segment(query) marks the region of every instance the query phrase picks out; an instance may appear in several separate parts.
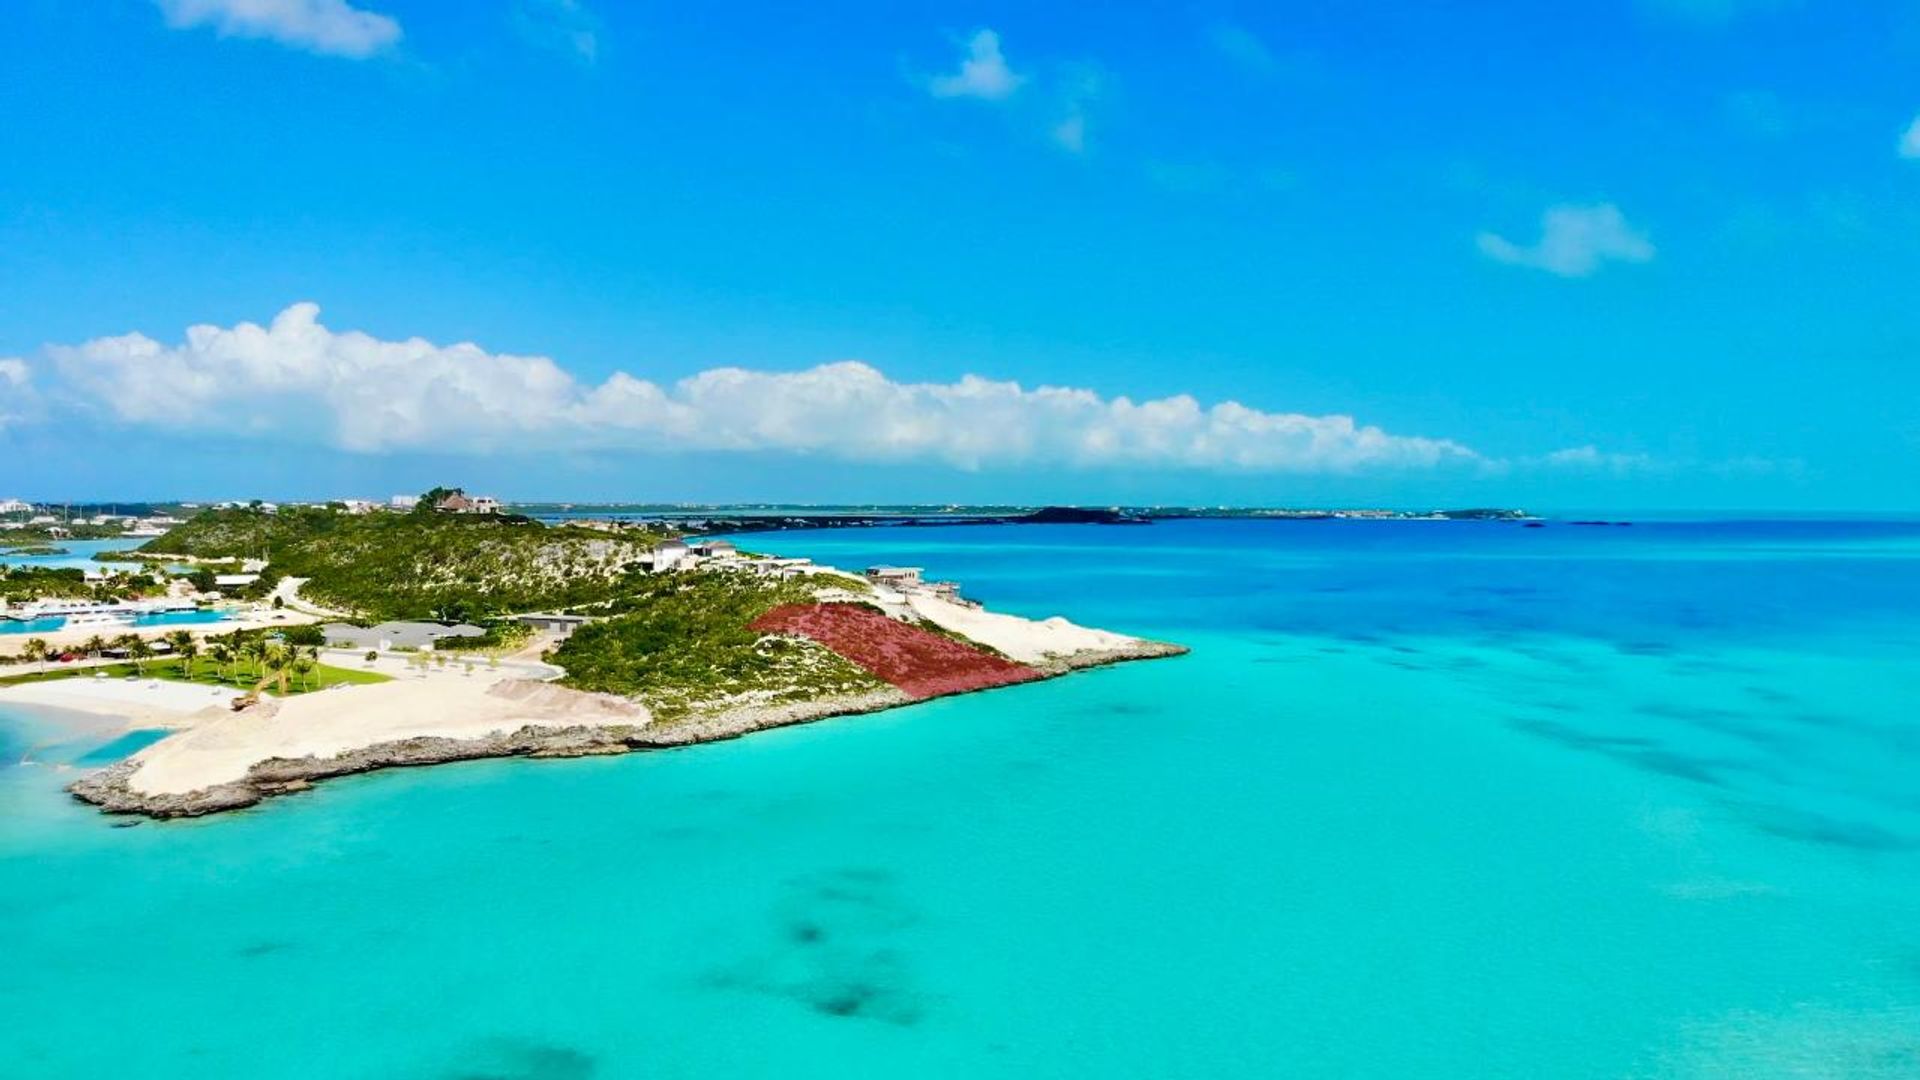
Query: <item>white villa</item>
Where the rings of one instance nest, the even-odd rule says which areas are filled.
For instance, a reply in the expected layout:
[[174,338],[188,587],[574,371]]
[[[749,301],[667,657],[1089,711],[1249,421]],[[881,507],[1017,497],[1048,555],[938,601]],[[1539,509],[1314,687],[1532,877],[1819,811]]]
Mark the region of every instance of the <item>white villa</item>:
[[692,551],[686,543],[676,540],[669,540],[656,545],[651,551],[651,567],[654,572],[662,572],[675,569],[687,561]]

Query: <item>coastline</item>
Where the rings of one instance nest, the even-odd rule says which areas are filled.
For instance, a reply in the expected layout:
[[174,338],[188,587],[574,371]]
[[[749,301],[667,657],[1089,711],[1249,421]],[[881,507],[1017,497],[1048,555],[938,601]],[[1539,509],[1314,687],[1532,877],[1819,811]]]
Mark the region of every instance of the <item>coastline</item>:
[[[660,725],[635,713],[617,714],[597,723],[566,722],[566,713],[592,700],[603,709],[619,709],[619,702],[643,715],[642,707],[604,696],[506,678],[483,689],[488,695],[510,686],[541,686],[560,710],[550,717],[476,735],[419,735],[376,742],[332,753],[266,757],[248,764],[241,775],[188,790],[142,790],[134,780],[151,761],[164,756],[171,738],[67,785],[69,793],[109,814],[136,814],[158,819],[195,817],[253,806],[270,798],[301,792],[326,779],[392,768],[415,767],[491,758],[572,758],[681,747],[736,738],[765,730],[891,709],[954,694],[913,697],[895,688],[776,705],[742,706]],[[1187,647],[1132,638],[1132,644],[1119,648],[1083,651],[1035,666],[1041,682],[1084,669],[1131,661],[1184,655]]]

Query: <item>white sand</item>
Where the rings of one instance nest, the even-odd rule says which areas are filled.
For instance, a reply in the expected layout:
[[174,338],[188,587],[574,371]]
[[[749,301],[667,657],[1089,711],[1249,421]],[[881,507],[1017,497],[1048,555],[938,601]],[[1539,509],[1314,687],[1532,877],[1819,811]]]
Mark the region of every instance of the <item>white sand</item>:
[[1025,663],[1036,663],[1085,651],[1118,649],[1138,645],[1141,639],[1079,626],[1060,617],[1036,620],[985,611],[933,596],[915,593],[905,599],[915,614],[936,625],[998,650],[1012,660]]
[[130,788],[148,794],[179,794],[242,779],[253,764],[272,758],[330,757],[377,744],[424,736],[471,739],[509,733],[527,725],[559,727],[585,723],[625,723],[637,726],[650,722],[650,715],[640,706],[551,686],[494,678],[437,673],[380,684],[353,686],[301,695],[239,712],[205,718],[189,730],[164,739],[133,756],[140,766],[129,779]]
[[230,689],[151,679],[130,682],[116,678],[98,679],[87,675],[0,688],[0,702],[52,707],[125,719],[129,727],[173,727],[191,724],[202,712],[225,709],[237,692]]

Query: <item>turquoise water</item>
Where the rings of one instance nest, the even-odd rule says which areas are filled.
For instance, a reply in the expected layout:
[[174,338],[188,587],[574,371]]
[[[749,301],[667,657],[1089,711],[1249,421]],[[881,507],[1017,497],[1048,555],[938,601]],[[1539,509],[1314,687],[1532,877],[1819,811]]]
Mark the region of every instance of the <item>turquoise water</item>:
[[[143,564],[128,562],[99,562],[92,557],[98,552],[127,550],[144,541],[136,538],[116,540],[68,540],[51,542],[49,546],[62,549],[63,555],[22,555],[0,547],[0,568],[15,566],[33,566],[90,569],[144,569]],[[225,615],[210,611],[189,611],[140,616],[135,619],[134,626],[201,625],[220,621]],[[30,620],[0,620],[0,635],[21,635],[52,632],[63,628],[65,620],[60,618]],[[102,627],[102,633],[108,636],[121,631]]]
[[[352,778],[236,816],[122,829],[63,798],[55,764],[0,765],[0,1061],[11,1075],[457,1077],[783,1076],[1920,1077],[1920,723],[1920,526],[1895,523],[1665,523],[1613,530],[1466,524],[1192,522],[1133,528],[899,529],[750,536],[749,547],[840,561],[921,564],[995,606],[1183,641],[1194,654],[672,752],[567,762],[486,762]],[[0,762],[78,760],[115,737],[72,718],[21,714],[0,725]]]
[[[217,610],[192,610],[141,615],[135,616],[129,627],[99,627],[98,632],[109,638],[130,628],[147,628],[159,626],[198,626],[221,622],[227,618],[227,614]],[[0,635],[22,635],[53,632],[64,628],[66,621],[64,617],[0,621]]]
[[144,564],[128,561],[100,562],[93,557],[100,552],[130,550],[148,541],[142,538],[125,538],[109,540],[57,540],[41,545],[61,550],[61,555],[24,555],[13,549],[0,547],[0,567],[17,566],[33,566],[79,568],[142,569]]

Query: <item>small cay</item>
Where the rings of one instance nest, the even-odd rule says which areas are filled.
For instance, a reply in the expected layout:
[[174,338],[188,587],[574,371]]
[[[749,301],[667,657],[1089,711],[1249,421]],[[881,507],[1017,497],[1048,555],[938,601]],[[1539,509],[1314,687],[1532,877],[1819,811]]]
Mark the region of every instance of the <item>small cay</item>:
[[[173,734],[70,784],[71,794],[110,813],[185,818],[246,807],[342,775],[498,757],[565,758],[691,745],[791,725],[1057,677],[1082,668],[1183,654],[1184,647],[1083,627],[1059,618],[1036,620],[988,611],[949,582],[926,582],[915,567],[873,567],[863,573],[740,552],[727,542],[640,534],[610,539],[494,513],[476,515],[423,509],[363,523],[331,511],[312,510],[312,520],[221,510],[149,545],[152,552],[215,556],[222,547],[253,544],[272,552],[265,575],[294,603],[349,616],[302,632],[329,638],[323,662],[366,672],[367,680],[317,693],[274,694],[270,677],[242,703],[184,694]],[[0,690],[112,712],[119,683],[77,678]],[[495,605],[466,567],[493,566],[518,613],[473,621],[470,611]],[[426,607],[446,621],[403,621]],[[457,580],[443,578],[447,565],[462,567]],[[392,643],[428,641],[420,652]]]

